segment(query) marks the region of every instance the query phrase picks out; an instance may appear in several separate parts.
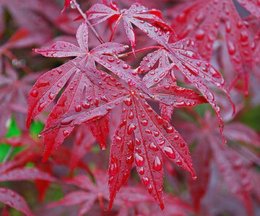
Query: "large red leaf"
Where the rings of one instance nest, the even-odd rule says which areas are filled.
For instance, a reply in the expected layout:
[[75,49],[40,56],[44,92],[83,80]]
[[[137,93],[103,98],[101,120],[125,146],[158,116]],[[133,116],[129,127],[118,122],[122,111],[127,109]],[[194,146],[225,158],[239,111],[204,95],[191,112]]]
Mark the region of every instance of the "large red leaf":
[[23,198],[20,195],[13,191],[9,189],[4,188],[0,188],[0,202],[1,202],[13,208],[14,208],[23,213],[27,216],[32,216],[33,214],[29,208],[27,204]]

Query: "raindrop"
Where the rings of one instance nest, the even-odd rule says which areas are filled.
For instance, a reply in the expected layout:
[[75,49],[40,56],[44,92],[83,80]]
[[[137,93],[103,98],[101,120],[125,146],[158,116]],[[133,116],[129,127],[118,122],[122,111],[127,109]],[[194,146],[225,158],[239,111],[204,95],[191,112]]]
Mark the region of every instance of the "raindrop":
[[227,46],[228,50],[228,51],[230,55],[234,55],[236,52],[236,48],[233,42],[229,41],[228,42]]
[[176,135],[172,138],[176,141],[180,138],[178,137],[180,136]]
[[163,148],[163,149],[165,153],[169,158],[174,159],[176,158],[176,156],[172,148],[173,147],[167,146]]
[[132,104],[132,99],[128,97],[128,98],[125,99],[124,102],[127,106],[131,106]]
[[157,171],[161,171],[162,169],[162,163],[159,157],[157,156],[156,156],[153,163],[153,169]]
[[46,104],[45,100],[44,102],[41,102],[38,107],[38,111],[41,112],[44,108]]
[[242,31],[241,33],[240,31],[240,40],[241,42],[245,42],[248,41],[248,35],[246,31]]
[[140,155],[137,153],[135,153],[135,162],[137,166],[143,166],[144,162],[144,158]]
[[133,156],[131,155],[126,158],[126,162],[129,164],[132,164],[134,160]]
[[154,144],[156,143],[152,142],[149,144],[149,148],[154,151],[157,151],[158,149],[158,147]]
[[132,123],[128,126],[127,131],[128,135],[131,135],[136,128],[136,125]]
[[174,130],[173,126],[170,126],[166,128],[166,132],[169,133],[173,133],[174,131]]
[[196,33],[196,39],[198,40],[202,40],[203,39],[205,35],[205,31],[201,29],[199,29]]
[[129,150],[132,151],[134,150],[134,144],[132,140],[130,140],[127,144]]
[[143,183],[146,187],[148,185],[150,181],[148,177],[143,177],[142,180]]
[[139,174],[142,175],[144,174],[144,168],[142,167],[140,167],[138,171]]
[[109,169],[110,174],[113,175],[117,174],[117,173],[119,169],[118,170],[118,165],[117,160],[113,158],[112,161],[112,162]]
[[159,136],[159,132],[158,131],[154,131],[153,133],[155,137],[158,137]]
[[123,64],[123,69],[128,69],[130,66],[127,64]]
[[141,140],[137,138],[135,138],[135,144],[140,145],[141,144]]
[[115,61],[114,57],[110,56],[109,58],[108,56],[108,61],[110,62],[114,62]]
[[63,133],[64,137],[67,137],[69,135],[69,131],[68,130],[64,130]]
[[37,89],[36,91],[35,89],[30,93],[32,97],[37,97],[39,93]]
[[148,192],[151,193],[152,193],[153,189],[152,185],[150,184],[148,187]]
[[117,142],[121,142],[122,140],[123,139],[119,136],[116,136],[115,139]]
[[77,105],[76,107],[75,105],[75,110],[76,112],[80,112],[82,108],[81,109],[81,105]]
[[141,122],[141,123],[143,126],[147,126],[148,125],[148,121],[145,119],[144,118]]
[[50,100],[53,100],[55,96],[55,94],[51,92],[50,92],[48,96]]
[[84,109],[88,109],[90,106],[91,105],[87,102],[83,102],[82,105],[82,106]]
[[182,165],[182,162],[179,158],[177,161],[176,159],[176,164],[180,166]]
[[131,120],[134,118],[134,113],[131,111],[129,114],[128,118]]

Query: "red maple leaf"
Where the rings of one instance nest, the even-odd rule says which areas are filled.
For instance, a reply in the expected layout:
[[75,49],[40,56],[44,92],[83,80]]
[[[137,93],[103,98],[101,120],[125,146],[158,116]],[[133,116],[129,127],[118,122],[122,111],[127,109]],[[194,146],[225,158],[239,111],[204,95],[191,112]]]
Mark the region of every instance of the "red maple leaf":
[[[0,165],[0,182],[20,181],[25,180],[42,180],[51,182],[56,181],[56,179],[47,173],[40,170],[36,168],[27,168],[23,167],[28,158],[29,157],[22,157],[5,163]],[[18,210],[22,212],[26,215],[29,216],[33,215],[25,201],[20,195],[13,191],[9,189],[5,188],[0,188],[0,201],[5,204]]]
[[[203,58],[209,60],[213,53],[213,44],[217,39],[219,31],[225,38],[226,45],[232,62],[237,72],[237,75],[234,79],[234,83],[241,78],[245,83],[245,91],[248,91],[248,81],[249,73],[252,68],[253,57],[252,56],[252,41],[251,35],[245,22],[240,17],[232,0],[215,1],[213,0],[208,1],[202,0],[196,0],[186,5],[181,11],[175,12],[174,9],[171,13],[177,14],[172,24],[173,28],[176,32],[179,39],[188,37],[195,41],[198,47],[199,52]],[[249,6],[252,2],[244,1],[240,1],[246,3],[245,6]],[[221,31],[221,26],[225,26],[225,33]]]
[[185,129],[189,129],[188,133],[197,144],[193,159],[195,162],[195,169],[198,173],[200,177],[196,182],[190,182],[191,193],[196,210],[199,211],[201,200],[207,192],[207,188],[211,175],[211,164],[215,162],[230,192],[234,193],[238,198],[242,200],[249,213],[252,212],[252,205],[250,197],[250,193],[252,190],[253,181],[251,176],[254,172],[252,168],[255,164],[259,164],[259,160],[257,155],[244,146],[238,145],[238,142],[247,143],[245,144],[260,147],[260,139],[259,135],[245,125],[237,123],[228,123],[224,131],[224,135],[230,143],[237,143],[234,147],[223,145],[216,129],[216,121],[211,117],[209,113],[206,112],[205,119],[200,122],[203,129],[203,131],[199,130],[196,125],[191,125]]
[[[147,189],[163,208],[162,193],[162,152],[180,166],[190,172],[195,177],[186,143],[176,130],[166,121],[153,111],[145,99],[153,99],[159,102],[173,107],[178,105],[178,93],[182,91],[181,97],[188,101],[184,106],[192,106],[204,102],[203,98],[194,92],[176,86],[165,90],[159,88],[154,90],[154,96],[138,76],[136,71],[132,70],[127,63],[117,58],[116,54],[125,50],[125,46],[120,44],[110,42],[102,44],[89,51],[87,45],[88,30],[84,22],[78,29],[77,36],[79,47],[66,42],[57,42],[49,48],[35,50],[45,56],[60,57],[76,56],[76,58],[55,69],[48,72],[38,79],[30,93],[28,119],[27,124],[29,125],[32,119],[51,103],[67,82],[66,88],[48,117],[43,135],[45,146],[44,159],[48,158],[54,148],[58,147],[72,131],[76,125],[83,123],[92,123],[103,118],[117,105],[122,104],[122,121],[115,134],[110,157],[110,178],[111,206],[116,193],[127,178],[133,163],[137,168],[139,175]],[[116,78],[96,68],[95,61],[117,76]],[[128,142],[132,142],[131,147],[127,147]],[[118,149],[119,144],[122,148]],[[169,100],[175,100],[175,103]],[[129,168],[124,170],[125,166]]]
[[[112,31],[111,40],[119,24],[122,20],[125,31],[127,37],[130,42],[132,47],[135,47],[136,42],[134,30],[133,26],[136,26],[138,28],[150,37],[160,43],[162,37],[162,33],[161,31],[169,33],[172,31],[169,25],[168,25],[162,20],[162,16],[159,10],[152,9],[150,10],[143,6],[139,4],[133,4],[129,9],[125,9],[119,10],[115,4],[110,4],[110,7],[103,4],[94,4],[87,12],[89,20],[96,20],[95,24],[97,24],[109,20],[114,26]],[[155,27],[157,30],[153,31]]]
[[[90,211],[94,204],[99,200],[100,207],[103,211],[105,207],[103,202],[109,200],[109,194],[107,184],[107,175],[102,171],[98,171],[96,170],[93,175],[95,183],[93,183],[91,179],[84,175],[79,175],[65,181],[66,183],[74,185],[80,189],[69,193],[63,198],[61,200],[49,204],[49,207],[65,206],[80,205],[78,215],[83,215]],[[132,207],[132,208],[139,203],[150,202],[151,200],[149,195],[139,187],[131,187],[125,186],[122,190],[118,195],[118,197],[115,202],[116,208],[120,212],[126,211]]]

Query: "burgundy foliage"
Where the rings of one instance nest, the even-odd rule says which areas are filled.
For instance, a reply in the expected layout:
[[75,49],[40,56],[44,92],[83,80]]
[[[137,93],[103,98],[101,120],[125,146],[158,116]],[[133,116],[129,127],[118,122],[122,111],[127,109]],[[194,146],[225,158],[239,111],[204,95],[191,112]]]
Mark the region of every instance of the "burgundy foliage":
[[[26,215],[202,215],[256,215],[260,213],[259,166],[260,137],[258,132],[240,121],[242,115],[259,104],[260,57],[260,0],[196,0],[192,1],[164,0],[115,1],[109,0],[78,1],[74,0],[56,1],[27,0],[26,4],[16,0],[1,0],[0,7],[0,141],[11,147],[0,165],[0,199],[3,215],[12,215],[12,207]],[[22,186],[26,180],[35,186],[34,190],[39,199],[32,201],[28,198],[25,187],[18,188],[14,183],[19,181]],[[17,123],[22,135],[15,137],[5,136],[12,121]],[[39,135],[32,132],[33,125],[40,120],[45,126]],[[58,189],[65,192],[57,199],[47,198],[50,192],[52,197]]]

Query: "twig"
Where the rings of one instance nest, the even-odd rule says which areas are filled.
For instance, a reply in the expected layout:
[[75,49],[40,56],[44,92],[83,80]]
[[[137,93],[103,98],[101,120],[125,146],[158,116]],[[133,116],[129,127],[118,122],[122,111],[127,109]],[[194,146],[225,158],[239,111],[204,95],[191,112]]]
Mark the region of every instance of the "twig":
[[104,43],[103,39],[100,36],[93,26],[89,21],[87,18],[86,14],[84,13],[80,7],[80,6],[77,1],[78,0],[71,0],[71,3],[74,4],[75,7],[83,18],[90,28],[96,37],[99,41],[100,43]]

